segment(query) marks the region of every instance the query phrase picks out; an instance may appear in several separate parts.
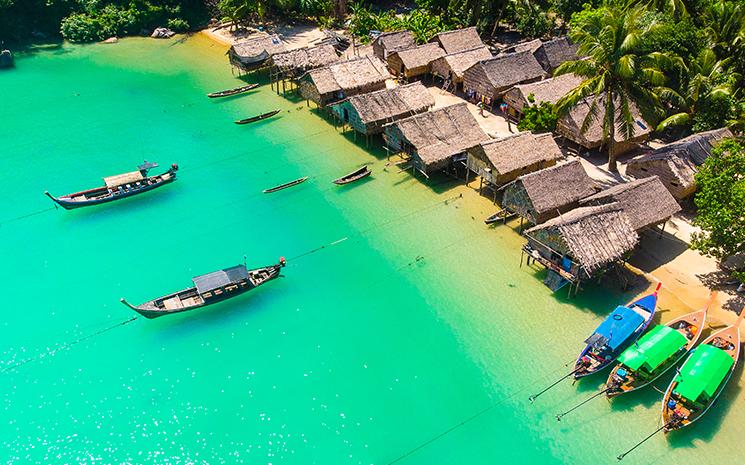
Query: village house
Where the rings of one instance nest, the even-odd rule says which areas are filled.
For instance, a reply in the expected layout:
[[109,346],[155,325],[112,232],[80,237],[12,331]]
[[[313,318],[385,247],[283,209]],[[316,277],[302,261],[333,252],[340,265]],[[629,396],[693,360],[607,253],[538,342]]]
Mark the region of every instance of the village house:
[[439,44],[446,54],[453,54],[477,48],[485,47],[475,27],[470,27],[459,29],[438,33],[430,42]]
[[578,46],[570,43],[567,37],[560,37],[549,41],[542,42],[540,46],[533,53],[537,60],[548,74],[552,75],[556,68],[563,63],[567,61],[578,60],[577,54]]
[[675,198],[680,201],[692,195],[696,191],[695,176],[698,168],[708,157],[719,140],[733,136],[728,128],[723,128],[694,134],[678,141],[668,144],[649,153],[635,158],[629,161],[626,166],[626,173],[636,178],[643,178],[656,175]]
[[534,105],[538,105],[542,102],[546,102],[552,104],[556,104],[559,100],[577,87],[582,82],[581,78],[573,74],[566,74],[541,81],[527,84],[521,84],[513,87],[506,92],[503,97],[504,102],[508,105],[508,114],[519,119],[523,116],[525,107]]
[[502,207],[508,211],[518,215],[532,224],[540,224],[578,206],[580,200],[597,192],[596,185],[586,172],[578,159],[573,160],[521,176],[505,187],[502,200]]
[[476,48],[446,55],[432,62],[431,67],[431,73],[445,80],[448,80],[456,86],[463,84],[463,77],[466,70],[478,62],[492,58],[492,54],[486,46],[481,46]]
[[464,72],[464,89],[467,95],[480,99],[485,99],[492,104],[504,94],[511,87],[518,84],[533,82],[543,79],[545,72],[532,53],[525,51],[502,55],[486,60],[478,62]]
[[258,34],[247,39],[241,41],[237,43],[230,48],[228,53],[230,62],[234,65],[245,71],[257,69],[264,66],[269,58],[277,53],[281,53],[286,51],[286,45],[277,34],[270,35],[262,34]]
[[386,80],[392,78],[383,62],[373,56],[363,56],[352,60],[340,62],[324,67],[309,71],[299,79],[300,93],[307,100],[313,101],[320,107],[333,103],[355,95],[384,89],[386,85]]
[[347,123],[356,131],[367,136],[382,133],[384,124],[390,123],[410,116],[424,112],[434,106],[435,100],[431,93],[419,82],[392,88],[353,96],[332,106],[334,113],[343,123]]
[[409,31],[397,31],[393,32],[384,32],[372,41],[372,47],[374,56],[385,62],[387,59],[390,53],[400,50],[408,49],[416,46],[416,42],[413,34]]
[[318,45],[318,46],[302,48],[274,54],[267,60],[267,66],[271,68],[276,79],[294,79],[299,77],[309,70],[326,66],[338,62],[339,58],[333,45],[329,44]]
[[395,51],[388,54],[387,63],[389,70],[395,75],[408,79],[424,75],[430,73],[432,62],[444,56],[446,52],[436,43],[429,43],[404,50]]
[[388,147],[393,151],[406,153],[410,156],[412,167],[428,177],[433,172],[447,168],[456,160],[465,160],[465,151],[484,141],[489,140],[489,136],[484,132],[468,109],[465,102],[412,116],[384,126],[384,136]]

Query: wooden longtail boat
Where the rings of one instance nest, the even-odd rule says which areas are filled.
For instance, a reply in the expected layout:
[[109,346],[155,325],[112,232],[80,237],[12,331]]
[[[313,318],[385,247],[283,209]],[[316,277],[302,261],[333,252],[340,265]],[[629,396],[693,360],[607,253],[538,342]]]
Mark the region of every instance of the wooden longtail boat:
[[499,211],[485,218],[484,223],[488,225],[491,224],[495,223],[503,219],[504,219],[504,210],[499,210]]
[[280,109],[265,113],[255,116],[248,118],[235,121],[235,123],[240,125],[247,124],[255,122],[269,118],[279,113],[281,111]]
[[138,171],[131,172],[103,178],[105,184],[104,186],[57,197],[52,196],[47,190],[45,194],[57,204],[68,210],[82,207],[110,202],[143,193],[173,182],[176,178],[176,174],[179,166],[173,163],[167,172],[158,175],[148,176],[149,170],[158,166],[157,163],[147,162],[138,166]]
[[684,315],[671,321],[663,326],[657,326],[646,334],[636,343],[624,351],[618,359],[619,363],[614,367],[609,376],[606,385],[606,397],[610,398],[639,389],[653,382],[681,361],[697,343],[703,331],[708,310],[717,293],[713,293],[708,304],[704,309]]
[[692,352],[667,389],[662,404],[663,429],[665,433],[680,429],[693,423],[703,416],[711,407],[722,392],[729,381],[739,359],[741,342],[739,327],[745,314],[744,309],[735,324],[714,333]]
[[120,299],[122,303],[143,316],[149,319],[204,307],[231,298],[251,290],[269,281],[279,277],[281,268],[285,266],[286,261],[282,256],[278,264],[251,270],[247,269],[245,265],[239,265],[192,278],[194,286],[171,294],[166,295],[136,306],[128,303],[124,298]]
[[208,98],[216,98],[230,96],[239,94],[244,93],[253,89],[257,88],[259,84],[254,83],[236,88],[207,94]]
[[348,184],[359,180],[368,176],[372,173],[367,166],[365,166],[357,170],[339,178],[333,181],[334,184],[341,185]]
[[309,178],[306,176],[283,184],[274,187],[263,190],[263,193],[271,193],[291,187],[299,184],[307,180]]
[[575,380],[600,371],[611,364],[619,355],[642,335],[652,321],[656,310],[657,300],[657,294],[661,286],[660,282],[655,292],[625,306],[619,306],[608,316],[585,342],[587,344],[577,359],[573,373]]

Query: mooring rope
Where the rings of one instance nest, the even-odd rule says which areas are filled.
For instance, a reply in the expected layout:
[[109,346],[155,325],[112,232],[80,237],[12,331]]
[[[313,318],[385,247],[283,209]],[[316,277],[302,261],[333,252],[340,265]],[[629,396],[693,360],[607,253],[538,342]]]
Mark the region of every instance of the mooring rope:
[[38,215],[55,209],[57,207],[54,206],[28,213],[24,214],[11,218],[5,219],[0,222],[0,227],[5,224],[20,220]]

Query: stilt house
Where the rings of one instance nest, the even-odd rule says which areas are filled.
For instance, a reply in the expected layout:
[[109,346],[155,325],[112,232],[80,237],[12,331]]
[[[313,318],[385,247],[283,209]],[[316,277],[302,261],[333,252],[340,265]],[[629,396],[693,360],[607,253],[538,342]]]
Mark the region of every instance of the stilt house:
[[444,56],[446,52],[436,43],[429,43],[404,50],[395,51],[388,54],[387,63],[389,70],[396,75],[408,79],[424,75],[430,73],[432,62]]
[[305,99],[313,101],[321,107],[334,103],[354,95],[381,90],[386,87],[386,80],[392,78],[383,62],[373,56],[363,56],[352,60],[340,62],[324,67],[309,71],[300,78],[300,92]]
[[387,59],[390,53],[400,50],[408,49],[416,46],[416,42],[413,34],[409,31],[397,31],[393,32],[386,32],[382,33],[372,41],[373,55],[385,62]]
[[464,72],[464,89],[467,94],[471,94],[480,99],[484,98],[493,101],[501,97],[511,87],[518,84],[533,82],[543,79],[545,72],[532,53],[526,51],[498,56],[475,64]]
[[253,70],[264,66],[270,57],[277,53],[281,53],[286,51],[286,46],[279,36],[275,34],[271,35],[261,34],[249,38],[237,43],[230,48],[228,53],[230,61],[233,65],[247,71]]
[[546,102],[551,104],[555,104],[563,97],[578,86],[583,80],[574,74],[566,74],[534,83],[516,85],[510,89],[504,94],[503,99],[508,106],[508,110],[511,115],[519,118],[523,116],[525,107],[534,105],[538,105],[542,102]]

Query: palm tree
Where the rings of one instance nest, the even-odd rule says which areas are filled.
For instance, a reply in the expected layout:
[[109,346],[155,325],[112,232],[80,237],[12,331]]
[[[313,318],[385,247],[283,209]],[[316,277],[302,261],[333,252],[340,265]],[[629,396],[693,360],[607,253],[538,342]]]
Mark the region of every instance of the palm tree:
[[660,97],[674,106],[678,111],[659,123],[657,130],[660,131],[677,126],[689,128],[693,125],[693,121],[699,107],[699,103],[709,102],[714,98],[733,95],[730,82],[726,81],[727,69],[730,59],[718,60],[713,49],[707,48],[695,59],[683,67],[684,75],[688,75],[687,84],[677,92],[668,88],[659,90]]
[[734,56],[745,47],[745,5],[739,2],[721,0],[711,4],[704,12],[704,16],[706,20],[706,32],[716,51],[720,57],[727,57]]
[[580,131],[585,132],[596,118],[602,119],[604,145],[608,147],[609,170],[615,172],[617,168],[615,155],[616,131],[620,131],[625,139],[633,138],[635,128],[633,109],[635,105],[647,121],[657,121],[660,105],[656,89],[660,89],[665,81],[661,68],[672,64],[673,58],[666,54],[658,52],[646,54],[641,52],[642,46],[655,26],[654,22],[646,24],[641,21],[644,10],[638,7],[626,8],[614,5],[601,7],[596,13],[584,17],[578,25],[570,31],[570,39],[579,45],[578,55],[587,58],[563,63],[556,71],[555,75],[573,73],[583,78],[582,83],[556,103],[559,115],[565,114],[581,101],[586,100],[591,107]]

